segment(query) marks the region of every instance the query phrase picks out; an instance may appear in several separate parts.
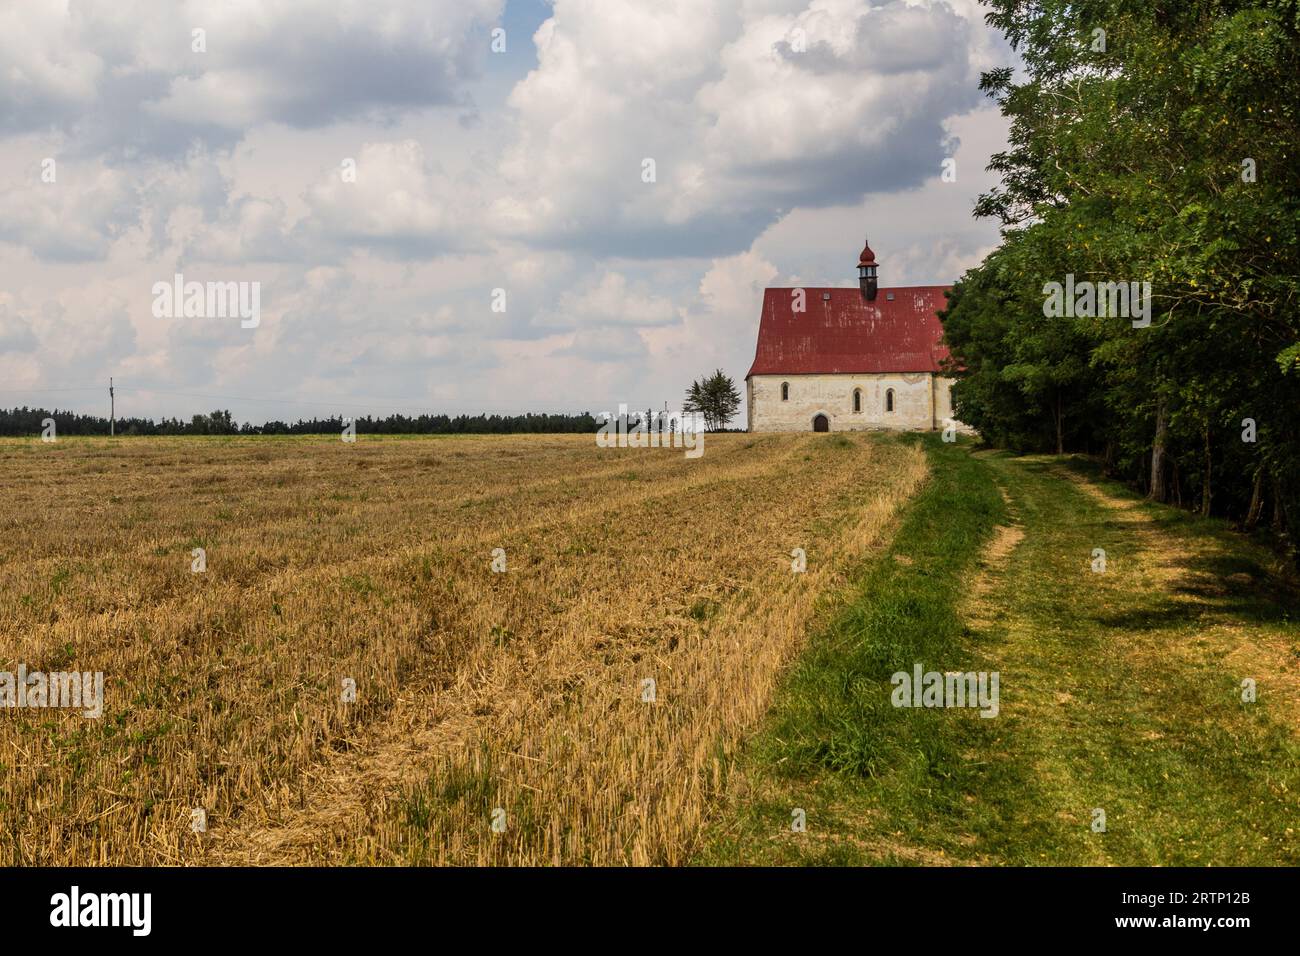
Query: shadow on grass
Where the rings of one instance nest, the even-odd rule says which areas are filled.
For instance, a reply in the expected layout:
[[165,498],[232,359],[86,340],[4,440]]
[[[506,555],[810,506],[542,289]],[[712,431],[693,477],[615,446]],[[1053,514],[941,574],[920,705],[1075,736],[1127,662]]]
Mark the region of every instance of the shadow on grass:
[[[1114,626],[1161,626],[1160,621],[1173,624],[1201,622],[1207,618],[1244,620],[1249,623],[1284,623],[1300,616],[1300,579],[1276,554],[1220,518],[1207,518],[1170,506],[1152,503],[1104,475],[1099,462],[1078,456],[1030,461],[1026,466],[1042,473],[1061,466],[1087,479],[1113,497],[1135,504],[1138,512],[1157,532],[1188,535],[1210,547],[1205,551],[1167,556],[1166,566],[1182,572],[1171,592],[1201,601],[1165,601],[1154,612],[1143,610],[1132,615],[1100,616],[1095,620]],[[1111,517],[1099,526],[1106,531],[1120,536],[1130,529],[1124,518]]]

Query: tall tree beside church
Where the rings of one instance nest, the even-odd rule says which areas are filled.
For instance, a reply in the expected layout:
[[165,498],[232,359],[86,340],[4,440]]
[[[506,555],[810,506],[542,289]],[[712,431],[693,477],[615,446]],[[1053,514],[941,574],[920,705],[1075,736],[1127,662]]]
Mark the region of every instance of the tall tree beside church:
[[[999,68],[983,76],[982,85],[1011,120],[1008,149],[992,159],[1002,183],[977,202],[976,214],[996,217],[1003,224],[1004,246],[960,281],[944,318],[946,337],[964,377],[955,390],[958,412],[994,441],[1042,448],[1103,446],[1115,469],[1159,497],[1252,522],[1270,506],[1275,524],[1295,529],[1300,518],[1300,444],[1289,418],[1300,404],[1300,172],[1294,157],[1300,137],[1300,20],[1296,0],[987,0],[989,23],[1003,30],[1024,59],[1024,73]],[[1128,317],[1043,318],[1044,283],[1063,281],[1068,273],[1078,281],[1151,281],[1153,298],[1150,327],[1135,328]],[[1064,383],[1058,412],[1048,397]]]
[[683,412],[702,414],[707,431],[715,431],[726,426],[737,412],[741,403],[741,397],[732,379],[719,369],[714,374],[692,383],[687,390],[686,397],[683,403]]

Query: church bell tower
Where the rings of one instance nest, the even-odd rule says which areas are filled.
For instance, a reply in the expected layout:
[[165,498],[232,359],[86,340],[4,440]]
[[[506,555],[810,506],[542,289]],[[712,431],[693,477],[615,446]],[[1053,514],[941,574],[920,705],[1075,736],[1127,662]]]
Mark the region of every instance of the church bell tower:
[[877,262],[867,240],[861,253],[858,266],[859,281],[861,294],[866,301],[874,301],[877,294]]

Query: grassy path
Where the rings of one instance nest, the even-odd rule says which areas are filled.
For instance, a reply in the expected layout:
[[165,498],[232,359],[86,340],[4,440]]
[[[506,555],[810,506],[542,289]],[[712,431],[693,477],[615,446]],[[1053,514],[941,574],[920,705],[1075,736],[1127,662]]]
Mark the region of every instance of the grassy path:
[[[751,741],[730,783],[731,799],[715,820],[697,860],[704,863],[893,863],[1262,865],[1300,863],[1300,692],[1295,593],[1271,572],[1269,556],[1216,524],[1139,501],[1066,459],[981,456],[931,443],[936,479],[915,503],[890,552],[856,583],[860,597],[809,649],[783,687],[767,726]],[[893,708],[889,675],[918,663],[928,670],[997,671],[1000,676],[1000,715],[983,720],[975,710]],[[1259,700],[1242,702],[1242,681],[1254,679]],[[794,810],[806,814],[806,833],[791,830]],[[1093,571],[1094,548],[1105,550],[1105,572]],[[1105,833],[1093,830],[1098,810],[1105,812]]]

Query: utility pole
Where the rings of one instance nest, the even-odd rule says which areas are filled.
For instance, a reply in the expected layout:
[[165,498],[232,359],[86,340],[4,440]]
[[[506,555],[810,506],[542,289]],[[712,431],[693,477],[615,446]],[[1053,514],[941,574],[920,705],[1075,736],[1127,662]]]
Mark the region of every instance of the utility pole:
[[113,380],[110,376],[110,386],[109,390],[110,396],[110,436],[115,436],[115,406]]

